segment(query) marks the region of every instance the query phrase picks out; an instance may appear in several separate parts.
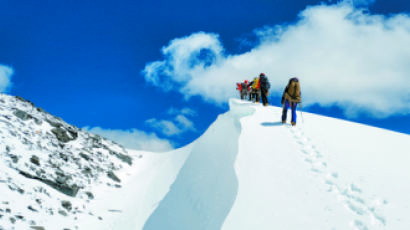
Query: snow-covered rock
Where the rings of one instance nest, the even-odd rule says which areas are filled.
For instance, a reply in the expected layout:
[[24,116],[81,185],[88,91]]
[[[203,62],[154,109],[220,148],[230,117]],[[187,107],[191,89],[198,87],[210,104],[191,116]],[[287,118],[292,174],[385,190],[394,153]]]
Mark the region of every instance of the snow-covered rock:
[[50,225],[52,218],[61,224],[58,229],[69,228],[75,228],[75,226],[64,226],[65,220],[70,218],[75,219],[81,213],[88,212],[87,203],[94,198],[93,190],[98,186],[105,186],[117,188],[121,188],[121,179],[117,177],[116,172],[121,169],[132,165],[132,158],[122,146],[96,135],[85,132],[44,111],[25,99],[1,94],[0,101],[0,229],[27,229],[31,226],[42,227],[46,229],[57,229]]

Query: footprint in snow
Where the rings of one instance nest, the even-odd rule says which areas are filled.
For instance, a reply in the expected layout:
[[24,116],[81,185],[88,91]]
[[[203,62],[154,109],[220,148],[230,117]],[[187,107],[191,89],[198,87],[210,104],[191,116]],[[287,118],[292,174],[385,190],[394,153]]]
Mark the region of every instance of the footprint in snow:
[[[300,145],[300,151],[305,157],[304,161],[311,165],[310,171],[317,174],[326,174],[325,178],[323,180],[324,183],[329,186],[328,192],[332,192],[335,191],[340,197],[347,209],[359,216],[368,216],[375,222],[386,225],[386,221],[384,217],[378,213],[374,207],[370,207],[366,205],[366,200],[361,195],[363,192],[361,188],[353,183],[348,185],[344,190],[337,183],[339,176],[338,172],[329,172],[326,175],[327,168],[327,162],[318,160],[323,157],[316,145],[311,144],[312,140],[310,138],[306,137],[304,132],[300,128],[296,128],[289,126],[292,135],[296,143]],[[368,230],[368,227],[362,222],[358,220],[353,220],[353,227],[358,230]],[[380,201],[376,203],[377,207],[381,202]],[[387,203],[387,200],[382,203]]]
[[355,220],[353,224],[354,227],[358,230],[368,230],[367,226],[362,222],[359,220]]

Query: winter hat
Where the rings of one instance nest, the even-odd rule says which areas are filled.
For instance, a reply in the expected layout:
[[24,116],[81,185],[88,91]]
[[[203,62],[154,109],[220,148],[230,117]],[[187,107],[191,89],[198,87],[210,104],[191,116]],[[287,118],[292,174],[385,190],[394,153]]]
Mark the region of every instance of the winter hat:
[[260,76],[265,76],[265,74],[264,73],[260,73],[259,77]]

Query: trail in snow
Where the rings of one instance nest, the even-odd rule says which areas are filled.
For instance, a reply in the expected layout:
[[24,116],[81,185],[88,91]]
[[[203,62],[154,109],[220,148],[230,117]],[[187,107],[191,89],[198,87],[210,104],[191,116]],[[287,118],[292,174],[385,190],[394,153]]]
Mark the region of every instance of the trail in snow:
[[[359,230],[365,230],[369,228],[363,220],[364,218],[368,217],[373,224],[386,225],[386,218],[382,215],[382,211],[372,205],[380,201],[376,200],[366,199],[360,186],[353,183],[347,184],[343,184],[338,181],[339,173],[331,170],[328,168],[328,164],[321,153],[313,143],[311,139],[307,137],[302,128],[298,127],[287,126],[295,141],[300,147],[300,152],[305,160],[311,167],[311,172],[317,174],[324,184],[325,183],[328,187],[327,191],[335,194],[339,201],[343,203],[346,208],[355,214],[357,218],[351,221],[350,225]],[[387,203],[387,200],[382,202]]]

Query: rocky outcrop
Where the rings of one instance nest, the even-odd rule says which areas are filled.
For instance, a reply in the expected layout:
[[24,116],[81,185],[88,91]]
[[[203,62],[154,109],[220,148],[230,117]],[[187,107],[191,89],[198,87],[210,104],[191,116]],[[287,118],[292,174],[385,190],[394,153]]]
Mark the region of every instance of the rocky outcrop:
[[[31,102],[20,97],[14,97],[0,94],[0,164],[0,191],[8,191],[12,194],[20,194],[22,198],[27,197],[30,202],[23,206],[16,205],[12,202],[2,203],[11,194],[3,194],[0,198],[0,230],[4,219],[11,226],[16,226],[21,222],[26,222],[33,229],[44,229],[40,222],[19,214],[26,212],[34,213],[38,216],[47,216],[60,215],[69,217],[78,212],[86,212],[86,205],[80,206],[68,198],[75,200],[84,200],[84,205],[94,199],[93,186],[97,185],[115,188],[121,187],[121,180],[117,171],[132,164],[132,158],[123,147],[105,138],[87,132],[65,122],[60,118],[56,117],[37,107]],[[19,183],[27,179],[37,181],[32,183]],[[57,197],[66,197],[60,200],[56,202]],[[10,169],[14,174],[18,176],[10,176]],[[57,208],[54,204],[60,204]]]

